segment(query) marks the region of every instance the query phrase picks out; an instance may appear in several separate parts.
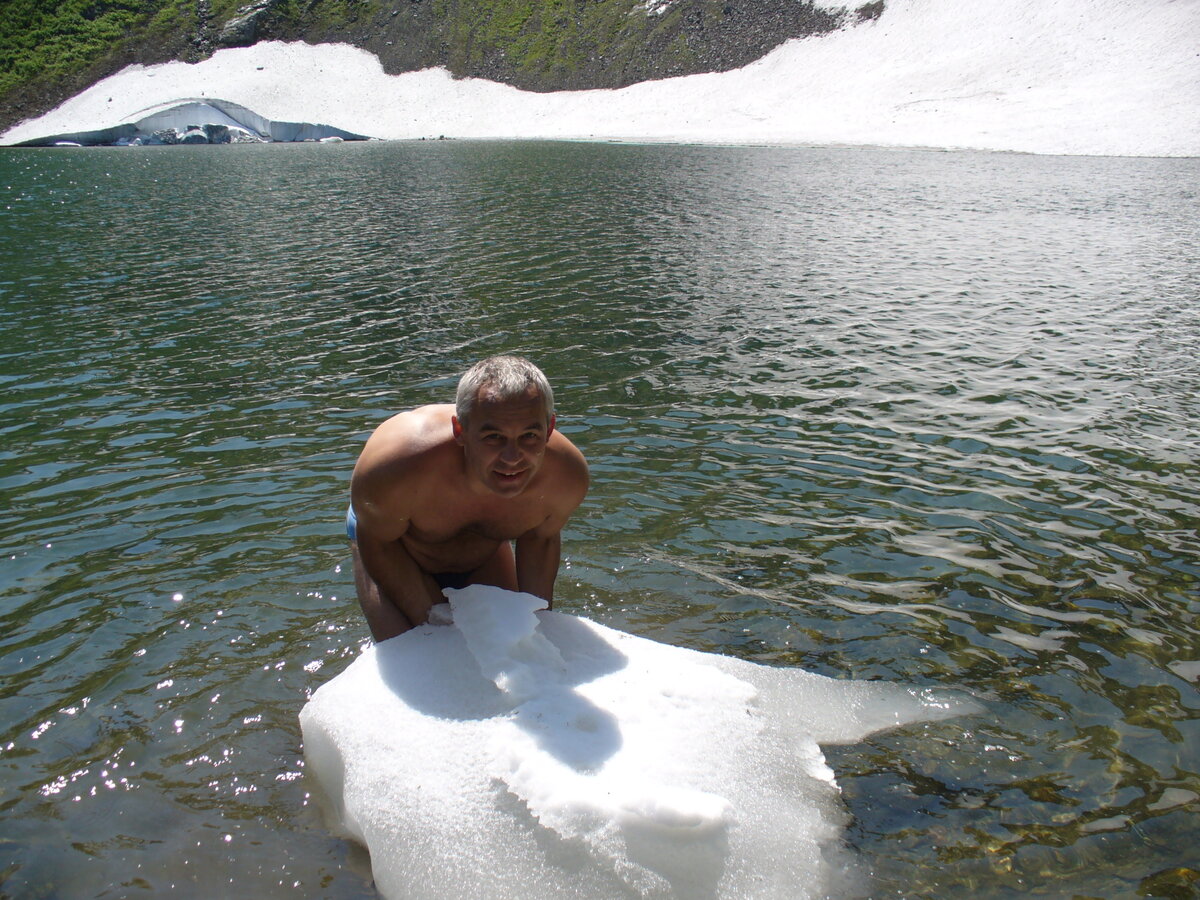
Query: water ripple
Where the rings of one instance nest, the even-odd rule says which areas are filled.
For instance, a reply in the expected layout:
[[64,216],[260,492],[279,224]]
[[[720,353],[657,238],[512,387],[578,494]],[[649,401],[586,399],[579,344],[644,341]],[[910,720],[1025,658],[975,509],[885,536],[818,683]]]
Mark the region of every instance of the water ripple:
[[1175,888],[1200,817],[1197,641],[1200,511],[1196,424],[1200,414],[1194,161],[1061,159],[998,155],[535,144],[438,144],[0,153],[0,329],[0,491],[0,739],[9,890],[95,895],[98,875],[128,889],[275,894],[369,895],[369,872],[323,825],[304,792],[296,712],[308,691],[344,666],[364,639],[338,523],[353,459],[370,428],[399,408],[447,398],[462,367],[489,351],[522,350],[544,365],[560,394],[560,423],[591,459],[594,489],[569,528],[559,605],[663,640],[836,675],[964,687],[988,703],[988,717],[897,732],[829,752],[854,821],[849,834],[883,896],[1078,894],[1119,897]]

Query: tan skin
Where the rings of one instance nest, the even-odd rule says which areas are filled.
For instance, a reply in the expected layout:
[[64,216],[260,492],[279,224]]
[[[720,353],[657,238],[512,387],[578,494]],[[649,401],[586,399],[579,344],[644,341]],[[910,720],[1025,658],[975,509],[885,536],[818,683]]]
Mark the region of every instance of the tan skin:
[[562,528],[588,491],[588,469],[582,453],[559,431],[536,390],[514,400],[497,401],[484,386],[468,422],[459,422],[451,405],[433,405],[398,414],[380,425],[367,442],[352,475],[351,496],[357,520],[357,542],[352,543],[358,597],[374,639],[379,642],[426,622],[431,607],[445,600],[435,576],[457,573],[464,584],[482,584],[531,593],[551,602],[560,559]]

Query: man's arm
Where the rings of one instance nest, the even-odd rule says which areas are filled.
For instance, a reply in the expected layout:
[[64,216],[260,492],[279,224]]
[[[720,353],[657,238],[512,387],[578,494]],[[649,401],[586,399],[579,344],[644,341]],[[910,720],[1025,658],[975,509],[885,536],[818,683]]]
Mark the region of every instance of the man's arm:
[[552,606],[554,585],[561,559],[561,533],[569,518],[582,501],[588,489],[589,475],[587,464],[582,454],[565,436],[557,431],[552,438],[556,469],[548,491],[555,499],[547,517],[539,526],[520,536],[516,541],[516,569],[519,590],[541,597]]
[[543,527],[526,533],[516,540],[516,569],[519,590],[543,598],[552,607],[554,585],[560,563],[561,549],[561,530]]
[[374,640],[379,642],[402,633],[412,627],[408,619],[392,601],[385,597],[377,582],[367,571],[358,543],[352,541],[351,546],[353,559],[355,584],[359,602]]
[[407,505],[413,495],[405,483],[405,466],[374,465],[370,454],[365,450],[351,479],[351,497],[356,519],[356,542],[354,546],[355,575],[360,603],[375,641],[384,640],[425,622],[430,608],[444,599],[438,586],[431,576],[420,568],[404,545],[403,538],[408,530],[411,512]]
[[358,539],[354,547],[356,584],[360,603],[374,639],[379,642],[395,636],[427,621],[430,607],[445,600],[441,590],[432,577],[417,565],[399,538],[389,541],[380,540],[372,536],[368,526],[364,528],[363,518],[359,517],[357,531]]

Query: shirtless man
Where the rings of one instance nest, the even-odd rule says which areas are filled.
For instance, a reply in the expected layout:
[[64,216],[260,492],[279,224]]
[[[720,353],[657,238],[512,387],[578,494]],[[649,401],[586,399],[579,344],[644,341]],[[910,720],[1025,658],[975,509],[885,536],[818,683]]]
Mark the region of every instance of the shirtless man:
[[498,356],[478,362],[460,379],[455,404],[429,405],[398,414],[381,424],[368,440],[353,471],[347,528],[351,541],[358,597],[374,639],[380,642],[425,622],[432,606],[443,601],[442,588],[482,584],[531,593],[550,602],[560,561],[561,530],[588,490],[588,468],[582,453],[556,429],[552,389],[539,369],[520,357]]

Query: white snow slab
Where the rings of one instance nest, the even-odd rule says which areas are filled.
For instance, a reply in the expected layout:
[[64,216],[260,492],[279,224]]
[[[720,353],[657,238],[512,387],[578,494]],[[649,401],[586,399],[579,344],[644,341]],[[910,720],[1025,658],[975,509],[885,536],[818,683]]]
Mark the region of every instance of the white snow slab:
[[833,773],[826,765],[819,744],[853,742],[878,729],[974,711],[971,701],[944,699],[886,683],[841,681],[660,644],[569,615],[542,610],[537,597],[473,586],[450,594],[454,625],[421,627],[366,650],[347,670],[317,690],[300,714],[308,768],[328,799],[338,828],[369,849],[377,887],[386,898],[557,898],[561,897],[802,898],[824,896],[849,876],[850,860],[838,844],[845,814]]
[[83,146],[102,146],[127,145],[134,141],[141,143],[162,143],[161,132],[173,132],[177,137],[213,125],[222,126],[230,132],[241,132],[245,139],[262,142],[280,141],[287,142],[343,140],[362,140],[366,137],[321,124],[271,121],[237,104],[213,98],[174,100],[168,104],[144,110],[112,126],[80,132],[69,132],[35,138],[35,146],[57,145],[68,142]]
[[[317,140],[331,133],[332,129],[323,129],[311,123],[295,123],[270,121],[243,107],[213,98],[178,101],[158,109],[141,111],[139,119],[133,123],[141,133],[150,133],[162,129],[171,129],[181,133],[192,127],[207,123],[223,125],[231,129],[241,130],[268,140],[290,141]],[[343,132],[339,136],[352,138],[357,136]]]
[[349,46],[269,43],[221,51],[202,63],[127,67],[38,119],[19,124],[0,137],[2,144],[59,134],[90,131],[133,120],[141,110],[186,98],[209,97],[237,103],[272,121],[325,123],[355,133],[390,139],[425,137],[607,139],[785,144],[833,144],[967,148],[1061,154],[1160,156],[1200,156],[1200,0],[889,0],[879,19],[846,27],[832,34],[790,41],[766,57],[740,70],[648,82],[623,89],[537,94],[478,79],[455,80],[441,68],[394,76],[385,75],[376,56]]

